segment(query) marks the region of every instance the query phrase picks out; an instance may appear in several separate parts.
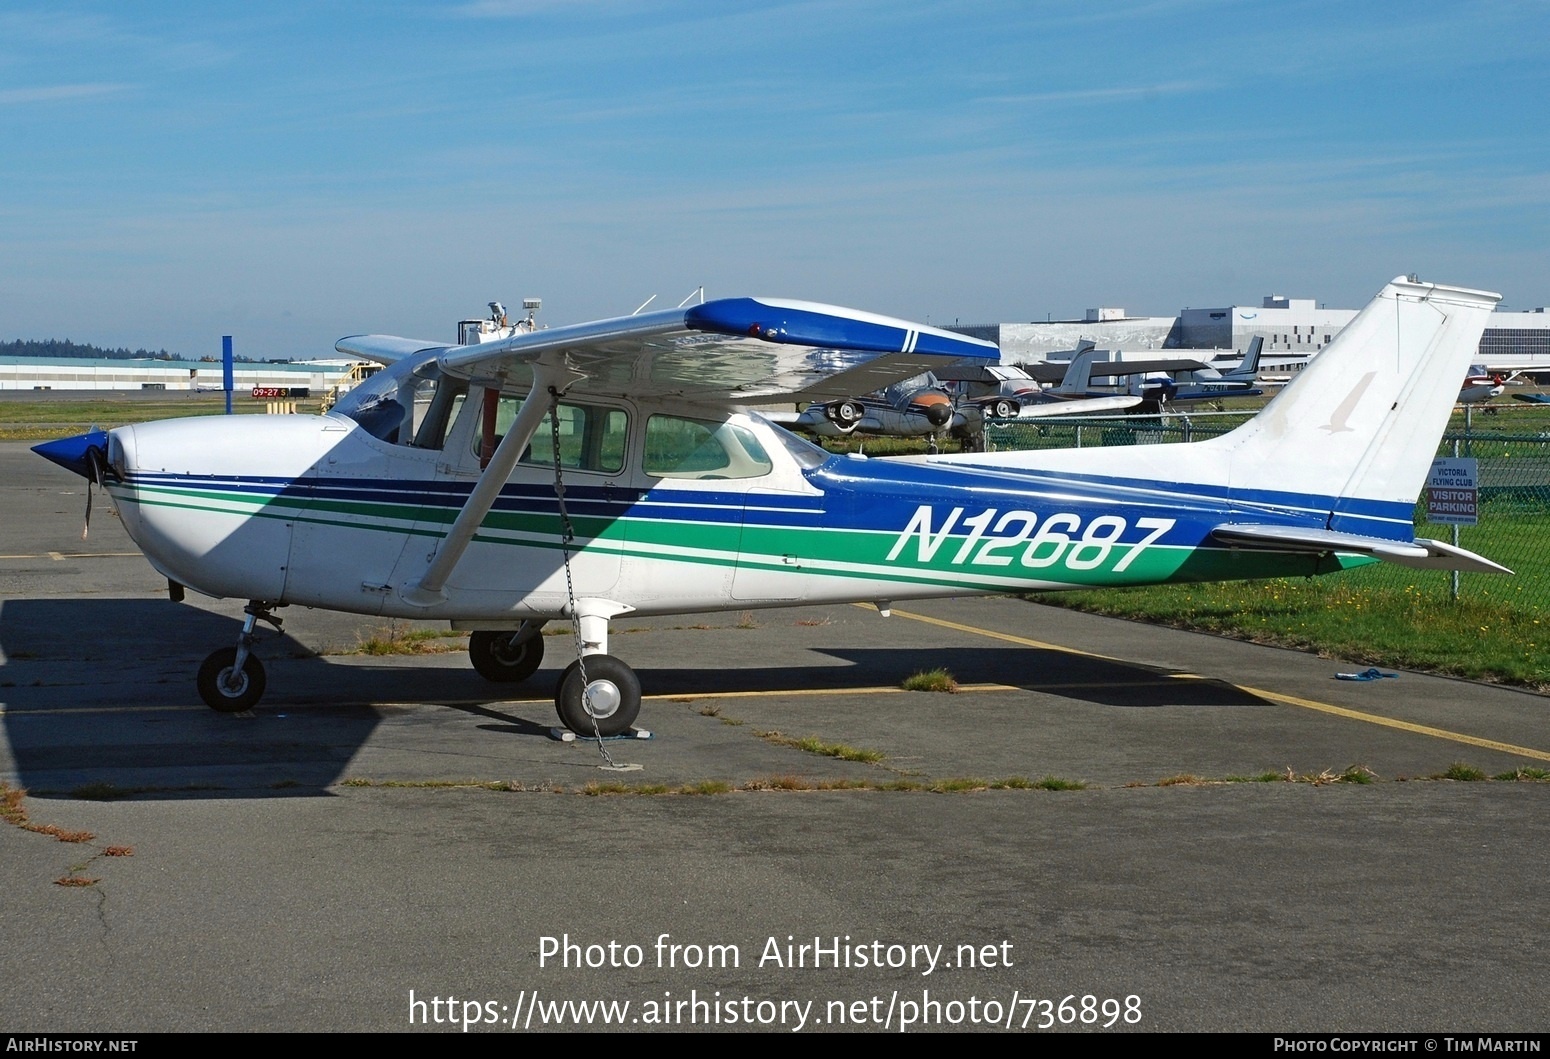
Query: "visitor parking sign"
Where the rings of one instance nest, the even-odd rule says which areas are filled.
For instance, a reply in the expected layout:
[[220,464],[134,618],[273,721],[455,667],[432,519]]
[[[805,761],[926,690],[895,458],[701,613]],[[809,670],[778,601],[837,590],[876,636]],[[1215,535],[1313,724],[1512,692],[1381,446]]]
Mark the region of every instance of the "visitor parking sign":
[[1475,525],[1478,521],[1478,479],[1477,460],[1472,458],[1438,458],[1433,461],[1429,475],[1426,498],[1428,522]]

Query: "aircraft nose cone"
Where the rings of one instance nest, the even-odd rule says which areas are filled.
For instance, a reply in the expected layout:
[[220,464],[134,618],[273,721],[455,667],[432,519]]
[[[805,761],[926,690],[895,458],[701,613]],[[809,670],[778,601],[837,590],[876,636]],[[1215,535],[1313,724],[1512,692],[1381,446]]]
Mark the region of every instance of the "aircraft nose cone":
[[90,450],[96,448],[100,457],[105,457],[108,450],[108,434],[105,430],[96,429],[80,435],[41,443],[32,447],[35,453],[89,480],[93,477],[90,461]]

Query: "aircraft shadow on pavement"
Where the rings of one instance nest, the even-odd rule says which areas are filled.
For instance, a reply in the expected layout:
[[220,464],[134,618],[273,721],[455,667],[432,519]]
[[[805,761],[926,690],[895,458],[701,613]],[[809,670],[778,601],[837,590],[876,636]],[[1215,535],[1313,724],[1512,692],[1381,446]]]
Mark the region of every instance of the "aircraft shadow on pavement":
[[202,705],[193,678],[204,656],[218,646],[236,643],[239,622],[201,609],[153,599],[9,599],[0,604],[0,689],[5,747],[21,784],[36,792],[67,791],[93,786],[205,797],[317,794],[333,782],[376,727],[379,713],[363,704],[363,692],[404,688],[396,674],[371,674],[372,689],[361,688],[361,676],[316,658],[293,638],[270,632],[257,647],[273,683],[276,669],[297,666],[319,679],[299,681],[296,690],[316,692],[332,680],[339,709],[286,711],[291,701],[280,688],[274,698],[279,708],[240,715],[220,715]]
[[[495,734],[547,739],[554,723],[549,699],[559,668],[546,668],[521,685],[491,685],[474,673],[461,653],[449,653],[435,664],[340,664],[315,656],[294,638],[269,632],[256,651],[269,668],[270,690],[251,714],[222,715],[203,707],[192,676],[206,652],[237,639],[235,619],[156,599],[47,599],[7,599],[0,607],[0,701],[6,747],[20,783],[36,792],[67,792],[94,785],[175,797],[272,797],[326,794],[382,720],[378,704],[413,702],[447,707],[497,723],[478,726]],[[817,664],[771,667],[639,668],[648,696],[826,690],[895,686],[917,670],[945,668],[963,683],[998,683],[1110,707],[1259,706],[1263,701],[1223,681],[1177,678],[1165,669],[1010,645],[968,648],[829,648],[811,653]],[[506,702],[537,699],[515,711]]]
[[1000,647],[922,649],[916,648],[827,648],[815,654],[840,660],[844,665],[733,669],[639,669],[639,676],[648,693],[661,695],[833,688],[836,692],[869,687],[895,687],[915,672],[944,668],[962,684],[997,683],[1106,706],[1128,707],[1268,705],[1263,700],[1223,680],[1178,677],[1170,670],[1055,651],[1009,645]]

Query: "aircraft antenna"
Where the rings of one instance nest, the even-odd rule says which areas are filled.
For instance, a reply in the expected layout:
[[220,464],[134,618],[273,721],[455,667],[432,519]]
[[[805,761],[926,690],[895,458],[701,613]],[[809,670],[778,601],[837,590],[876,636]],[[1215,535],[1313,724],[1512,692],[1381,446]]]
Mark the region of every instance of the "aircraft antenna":
[[704,287],[701,285],[682,300],[677,307],[681,308],[698,295],[698,304],[704,305]]
[[649,305],[658,295],[653,294],[635,310],[631,315],[637,315]]

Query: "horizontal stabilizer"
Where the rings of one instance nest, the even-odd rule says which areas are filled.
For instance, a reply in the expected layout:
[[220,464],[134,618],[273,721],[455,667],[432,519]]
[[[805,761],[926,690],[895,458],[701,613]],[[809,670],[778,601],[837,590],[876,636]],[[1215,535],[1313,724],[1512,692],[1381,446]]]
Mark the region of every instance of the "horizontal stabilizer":
[[1214,528],[1211,536],[1228,545],[1283,551],[1312,552],[1320,553],[1338,552],[1370,555],[1383,560],[1419,569],[1455,570],[1512,574],[1511,570],[1474,553],[1437,540],[1421,538],[1406,542],[1316,528],[1263,525],[1226,524]]

